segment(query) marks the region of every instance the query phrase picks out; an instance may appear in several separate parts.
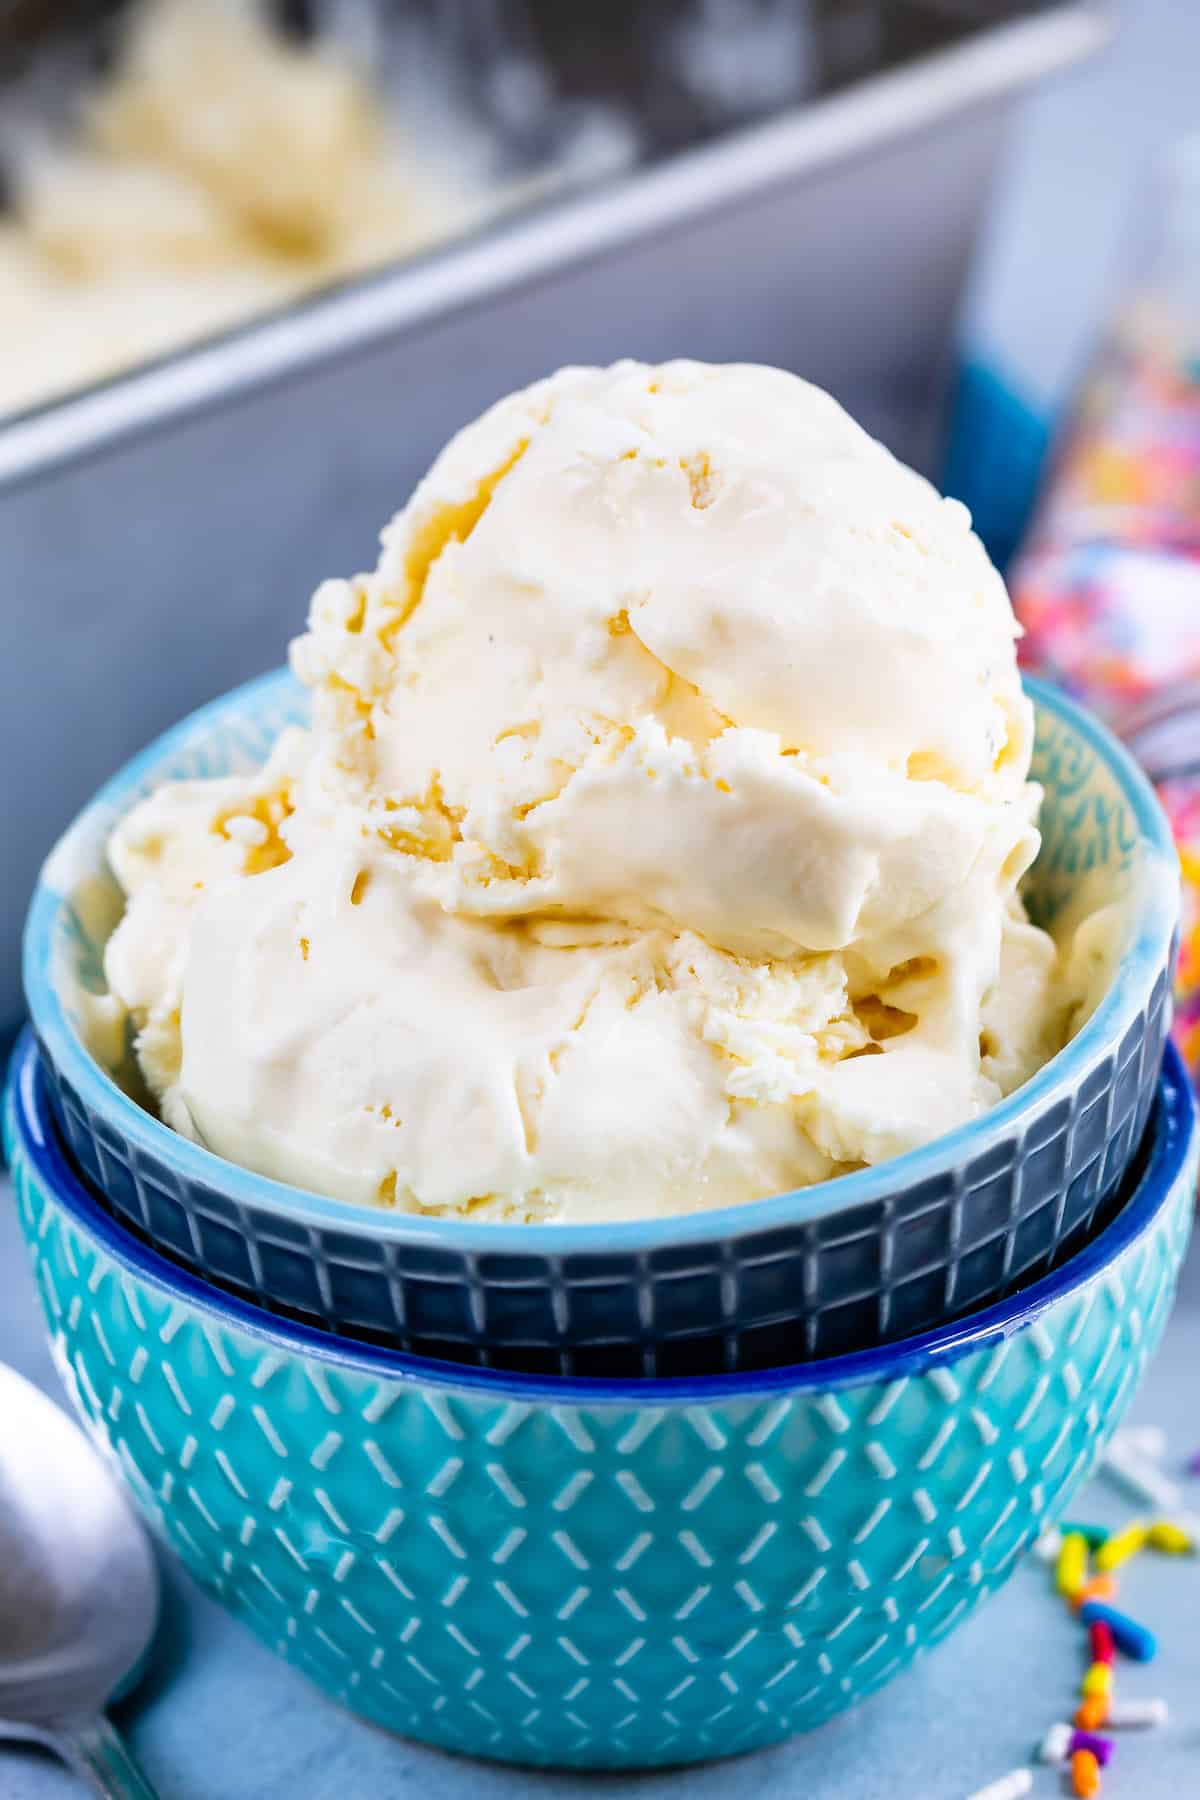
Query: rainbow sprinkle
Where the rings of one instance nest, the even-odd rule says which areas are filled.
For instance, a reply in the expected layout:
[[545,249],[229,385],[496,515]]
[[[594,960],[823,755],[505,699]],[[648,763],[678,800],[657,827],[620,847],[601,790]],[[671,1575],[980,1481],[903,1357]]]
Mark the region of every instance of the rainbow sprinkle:
[[[1022,663],[1056,681],[1107,719],[1119,733],[1128,724],[1135,753],[1139,742],[1132,715],[1189,682],[1200,683],[1200,366],[1175,363],[1167,349],[1143,341],[1114,342],[1082,395],[1055,474],[1012,576],[1014,608],[1023,628]],[[1153,771],[1178,846],[1184,878],[1184,915],[1177,989],[1176,1039],[1186,1061],[1200,1080],[1200,767],[1189,757],[1181,766]]]
[[[1054,1585],[1083,1630],[1086,1662],[1071,1723],[1057,1722],[1048,1727],[1037,1753],[1039,1761],[1059,1767],[1076,1795],[1090,1796],[1100,1794],[1102,1774],[1116,1753],[1112,1730],[1161,1727],[1167,1723],[1167,1704],[1159,1698],[1118,1701],[1115,1690],[1117,1657],[1144,1663],[1157,1653],[1153,1633],[1113,1605],[1119,1584],[1116,1572],[1141,1551],[1177,1556],[1194,1552],[1199,1547],[1192,1522],[1154,1515],[1134,1518],[1118,1529],[1069,1521],[1043,1535],[1036,1548],[1043,1562],[1052,1562]],[[1165,1433],[1146,1426],[1115,1433],[1105,1459],[1106,1469],[1145,1498],[1145,1489],[1174,1493],[1174,1485],[1160,1464],[1166,1449]]]

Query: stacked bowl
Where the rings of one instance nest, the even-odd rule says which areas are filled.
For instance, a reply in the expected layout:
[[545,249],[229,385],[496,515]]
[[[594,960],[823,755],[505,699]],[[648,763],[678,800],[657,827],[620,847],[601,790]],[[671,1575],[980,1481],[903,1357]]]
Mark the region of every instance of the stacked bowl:
[[979,1120],[915,1152],[807,1190],[719,1211],[628,1224],[504,1226],[386,1214],[309,1195],[234,1167],[169,1131],[143,1104],[129,1063],[111,1073],[95,1053],[103,944],[122,910],[104,848],[116,819],[163,780],[247,769],[303,711],[303,693],[282,673],[225,698],[170,733],[99,793],[49,858],[28,919],[25,974],[33,1029],[14,1061],[5,1121],[20,1212],[52,1338],[75,1403],[156,1529],[206,1585],[330,1692],[384,1725],[447,1747],[526,1762],[618,1767],[681,1762],[746,1749],[814,1725],[882,1684],[993,1591],[1087,1473],[1129,1400],[1166,1317],[1191,1218],[1197,1157],[1192,1095],[1166,1040],[1177,898],[1175,853],[1151,792],[1119,746],[1061,695],[1033,683],[1044,846],[1025,890],[1032,916],[1050,926],[1110,903],[1125,923],[1111,989],[1070,1044],[1023,1087]]

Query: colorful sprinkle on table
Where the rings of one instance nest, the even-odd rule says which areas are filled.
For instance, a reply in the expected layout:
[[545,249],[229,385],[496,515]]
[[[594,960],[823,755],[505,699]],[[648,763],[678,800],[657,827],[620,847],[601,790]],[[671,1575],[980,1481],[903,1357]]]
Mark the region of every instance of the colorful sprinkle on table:
[[1076,1729],[1072,1734],[1069,1746],[1069,1754],[1073,1756],[1082,1749],[1095,1757],[1098,1764],[1102,1767],[1107,1765],[1111,1757],[1114,1747],[1112,1740],[1085,1730]]
[[1186,1529],[1173,1521],[1163,1520],[1154,1523],[1149,1529],[1148,1542],[1153,1549],[1169,1554],[1185,1554],[1195,1551],[1195,1541]]
[[1100,1790],[1100,1767],[1097,1757],[1089,1750],[1081,1749],[1075,1751],[1071,1757],[1071,1774],[1073,1793],[1078,1796],[1086,1797],[1098,1794]]
[[[1108,1627],[1117,1650],[1130,1659],[1140,1662],[1149,1662],[1157,1654],[1157,1642],[1151,1631],[1115,1608],[1098,1602],[1090,1601],[1081,1609],[1080,1618],[1087,1627],[1100,1622]],[[1092,1669],[1107,1666],[1093,1662]]]
[[1070,1600],[1081,1593],[1087,1578],[1088,1548],[1086,1539],[1079,1533],[1068,1533],[1063,1538],[1056,1565],[1056,1583],[1058,1591]]
[[1106,1573],[1093,1576],[1087,1579],[1071,1598],[1077,1611],[1091,1601],[1104,1601],[1116,1598],[1117,1586],[1114,1576]]
[[[1138,1552],[1180,1555],[1195,1551],[1200,1543],[1200,1522],[1183,1512],[1173,1517],[1135,1518],[1113,1530],[1103,1525],[1069,1521],[1042,1534],[1034,1547],[1043,1562],[1053,1561],[1054,1585],[1087,1635],[1083,1646],[1087,1659],[1071,1724],[1060,1720],[1049,1726],[1037,1750],[1038,1761],[1060,1769],[1074,1794],[1088,1796],[1100,1793],[1101,1771],[1115,1760],[1116,1744],[1111,1732],[1159,1728],[1167,1724],[1168,1709],[1162,1698],[1117,1699],[1114,1666],[1118,1655],[1144,1664],[1157,1653],[1154,1632],[1111,1603],[1117,1592],[1116,1569],[1127,1566]],[[1180,1492],[1166,1470],[1166,1437],[1158,1427],[1139,1427],[1115,1432],[1101,1469],[1143,1499],[1147,1488],[1155,1495]],[[1137,1784],[1124,1790],[1134,1800]]]
[[1097,1549],[1094,1560],[1096,1569],[1102,1572],[1114,1571],[1132,1556],[1145,1547],[1150,1533],[1150,1525],[1136,1521],[1120,1532],[1111,1536]]
[[1179,1485],[1161,1469],[1157,1462],[1137,1454],[1125,1444],[1114,1438],[1105,1454],[1103,1464],[1105,1473],[1116,1480],[1145,1505],[1161,1508],[1164,1513],[1174,1513],[1182,1509],[1183,1495]]
[[1106,1722],[1109,1729],[1126,1729],[1159,1728],[1167,1724],[1169,1715],[1166,1701],[1160,1698],[1116,1703],[1110,1708]]
[[1073,1534],[1083,1536],[1089,1549],[1093,1551],[1106,1543],[1111,1534],[1108,1528],[1100,1524],[1064,1521],[1060,1529],[1061,1534]]

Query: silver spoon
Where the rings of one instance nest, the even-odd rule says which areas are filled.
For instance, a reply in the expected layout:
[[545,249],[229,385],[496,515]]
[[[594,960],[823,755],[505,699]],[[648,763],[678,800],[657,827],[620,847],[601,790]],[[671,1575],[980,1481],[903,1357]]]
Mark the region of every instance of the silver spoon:
[[159,1578],[147,1537],[100,1457],[63,1411],[10,1368],[0,1364],[0,1739],[32,1741],[52,1749],[105,1800],[156,1800],[104,1712],[106,1706],[144,1657],[156,1626]]

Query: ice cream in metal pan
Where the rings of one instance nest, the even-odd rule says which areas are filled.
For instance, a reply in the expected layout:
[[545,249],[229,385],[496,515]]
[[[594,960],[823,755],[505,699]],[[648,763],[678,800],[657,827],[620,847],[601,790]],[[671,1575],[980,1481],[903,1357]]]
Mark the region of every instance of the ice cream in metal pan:
[[404,129],[351,57],[337,43],[296,44],[278,34],[260,0],[138,0],[113,37],[95,29],[116,65],[106,79],[86,85],[68,131],[54,130],[0,80],[1,142],[13,205],[0,213],[0,416],[60,396],[311,293],[466,231],[521,197],[517,184],[488,171],[466,120],[448,117],[440,131]]

